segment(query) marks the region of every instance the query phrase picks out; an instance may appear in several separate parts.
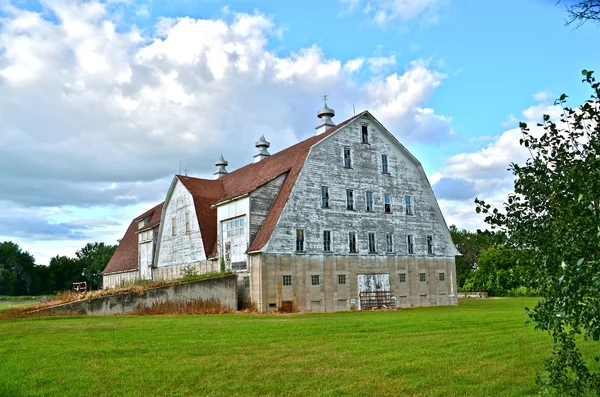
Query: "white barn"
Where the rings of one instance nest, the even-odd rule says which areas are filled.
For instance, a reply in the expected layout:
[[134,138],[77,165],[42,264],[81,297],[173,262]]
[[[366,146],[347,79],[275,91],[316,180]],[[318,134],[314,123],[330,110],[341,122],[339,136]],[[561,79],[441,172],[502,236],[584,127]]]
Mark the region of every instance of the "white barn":
[[240,305],[252,304],[260,311],[332,311],[388,306],[457,305],[455,259],[458,254],[430,185],[419,161],[382,125],[367,110],[336,126],[331,119],[335,112],[326,106],[317,113],[321,121],[316,135],[273,155],[268,154],[269,143],[262,137],[257,143],[258,153],[252,163],[230,173],[226,171],[227,162],[221,157],[218,161],[214,180],[176,175],[163,203],[134,219],[104,272],[104,289],[139,279],[171,279],[180,277],[184,268],[192,266],[199,272],[218,271],[223,263],[227,269],[237,273]]

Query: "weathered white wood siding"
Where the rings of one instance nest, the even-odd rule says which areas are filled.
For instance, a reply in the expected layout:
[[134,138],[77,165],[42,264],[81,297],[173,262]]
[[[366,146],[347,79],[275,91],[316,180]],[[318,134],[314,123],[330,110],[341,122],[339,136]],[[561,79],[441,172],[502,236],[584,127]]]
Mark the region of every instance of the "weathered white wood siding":
[[[435,208],[434,199],[429,183],[422,175],[417,165],[384,133],[368,118],[360,118],[313,147],[300,174],[280,219],[271,237],[267,252],[278,253],[295,252],[295,229],[300,228],[305,229],[305,252],[310,253],[323,253],[323,230],[330,230],[332,235],[332,250],[334,254],[348,254],[348,232],[353,231],[357,232],[357,246],[359,253],[368,253],[368,233],[375,232],[377,254],[385,255],[386,233],[393,233],[394,252],[398,255],[407,256],[407,233],[415,236],[414,256],[427,256],[426,235],[433,235],[434,256],[454,257],[455,252],[448,230]],[[330,209],[321,208],[321,186],[329,187]],[[353,168],[343,168],[343,151],[345,147],[351,148]],[[404,201],[406,195],[414,197],[414,215],[406,215]],[[346,210],[346,189],[353,189],[355,211]],[[392,196],[392,214],[384,213],[383,196],[386,192]],[[361,144],[361,128],[362,124],[368,124],[370,144]],[[366,191],[373,191],[374,211],[366,212]],[[388,154],[389,174],[382,174],[381,154]]]
[[124,272],[108,274],[103,276],[103,289],[115,288],[123,285],[132,283],[138,281],[140,276],[139,272],[136,268],[136,270]]
[[[194,264],[206,260],[205,248],[202,241],[200,229],[197,218],[192,195],[178,179],[168,200],[164,205],[159,244],[160,244],[157,254],[156,263],[157,267],[184,265],[189,264]],[[186,213],[189,213],[190,231],[186,233]],[[172,235],[172,219],[176,218],[176,235]]]

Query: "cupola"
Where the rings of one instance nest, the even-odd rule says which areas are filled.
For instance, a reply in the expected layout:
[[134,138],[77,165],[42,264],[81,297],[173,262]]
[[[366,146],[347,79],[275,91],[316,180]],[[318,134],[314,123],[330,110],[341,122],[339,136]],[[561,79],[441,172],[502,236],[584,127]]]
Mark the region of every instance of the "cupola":
[[267,149],[270,147],[270,143],[265,139],[264,135],[261,135],[260,139],[257,141],[255,145],[258,150],[258,152],[254,157],[254,163],[256,163],[267,157],[271,156],[270,155]]
[[217,170],[214,174],[214,179],[218,179],[228,173],[228,172],[225,167],[229,164],[228,163],[223,157],[223,155],[221,155],[215,164],[217,166]]

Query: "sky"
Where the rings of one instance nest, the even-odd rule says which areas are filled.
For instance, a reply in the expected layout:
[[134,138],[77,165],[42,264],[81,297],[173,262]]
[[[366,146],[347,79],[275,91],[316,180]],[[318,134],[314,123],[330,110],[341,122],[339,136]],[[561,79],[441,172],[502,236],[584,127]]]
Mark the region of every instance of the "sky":
[[0,0],[0,208],[0,241],[12,241],[35,256],[37,264],[47,264],[54,255],[72,255],[89,241],[116,244],[132,219],[163,200],[174,175],[181,170],[191,176],[212,178],[218,156],[224,154],[230,172],[253,161],[254,142],[264,133],[274,153],[313,135],[325,92],[338,124],[366,108],[422,162],[447,222],[470,230],[487,227],[473,209],[475,196],[500,207],[514,183],[507,165],[524,162],[528,155],[519,145],[519,120],[535,125],[545,113],[558,117],[561,111],[553,101],[565,92],[572,107],[579,106],[592,93],[581,81],[581,69],[596,70],[600,62],[600,26],[588,23],[580,27],[565,26],[565,4],[550,0],[507,1],[427,0],[242,1],[194,0],[154,1]]

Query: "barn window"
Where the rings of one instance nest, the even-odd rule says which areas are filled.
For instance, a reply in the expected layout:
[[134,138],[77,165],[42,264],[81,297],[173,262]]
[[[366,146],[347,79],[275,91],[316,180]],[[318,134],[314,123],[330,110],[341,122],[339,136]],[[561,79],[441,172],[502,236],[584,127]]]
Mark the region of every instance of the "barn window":
[[445,281],[445,273],[441,272],[438,275],[438,280],[442,282]]
[[420,273],[419,274],[419,281],[421,282],[425,282],[426,280],[426,273],[422,272]]
[[311,275],[311,285],[316,286],[320,285],[320,276],[318,275]]
[[346,284],[346,276],[345,274],[342,274],[338,275],[338,284],[342,285],[345,284]]
[[189,234],[190,232],[190,216],[189,212],[186,212],[185,216],[186,224],[185,223],[186,230],[186,234]]
[[381,155],[382,165],[382,173],[387,174],[389,173],[388,162],[388,156],[387,154],[383,154]]
[[414,214],[413,201],[413,197],[408,195],[406,196],[405,197],[405,211],[406,215],[412,215]]
[[346,192],[347,210],[354,210],[354,206],[353,191],[352,189],[347,189]]
[[172,236],[176,236],[176,218],[172,218]]
[[386,236],[386,252],[388,253],[392,253],[393,251],[393,237],[392,233],[387,233]]
[[326,186],[322,186],[321,189],[321,207],[324,208],[328,208],[330,207],[329,202],[329,194],[328,187]]
[[374,254],[372,253],[376,253],[376,252],[375,233],[368,233],[368,243],[369,253]]
[[406,273],[399,273],[399,282],[401,283],[405,283],[406,281]]
[[369,126],[363,125],[362,126],[361,134],[362,138],[362,143],[365,144],[369,144],[368,127]]
[[323,251],[327,252],[331,252],[331,231],[325,230],[327,231],[323,231]]
[[433,236],[429,235],[427,237],[427,252],[429,255],[433,255],[434,254],[433,249]]
[[344,159],[343,157],[344,163],[344,168],[352,168],[351,151],[351,149],[349,148],[344,148]]
[[414,254],[414,235],[409,234],[408,236],[407,234],[407,250],[409,254]]
[[304,230],[302,229],[297,229],[296,232],[296,251],[304,251]]
[[283,274],[282,279],[283,286],[291,286],[292,284],[292,276],[290,275],[284,275]]
[[225,237],[228,238],[236,237],[245,235],[245,218],[239,218],[234,220],[224,221],[224,227]]
[[369,191],[367,191],[366,194],[366,211],[373,211],[373,193]]
[[356,238],[356,232],[349,232],[349,252],[352,253],[357,253]]
[[384,212],[386,213],[390,213],[392,212],[391,207],[391,198],[390,194],[384,194]]

